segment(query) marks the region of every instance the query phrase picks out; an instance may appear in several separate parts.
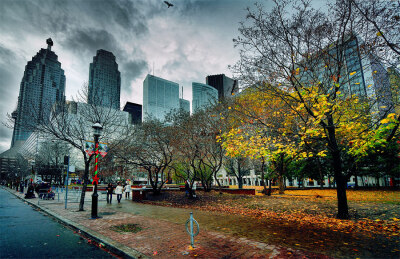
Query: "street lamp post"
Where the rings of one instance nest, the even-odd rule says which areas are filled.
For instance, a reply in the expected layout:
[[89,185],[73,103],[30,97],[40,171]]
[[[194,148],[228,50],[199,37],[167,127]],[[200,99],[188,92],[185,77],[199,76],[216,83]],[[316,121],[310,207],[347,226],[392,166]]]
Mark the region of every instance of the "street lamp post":
[[94,219],[98,218],[98,213],[97,215],[98,209],[98,201],[97,186],[99,178],[98,177],[98,163],[99,149],[98,151],[99,145],[99,137],[101,136],[102,126],[99,122],[96,122],[92,127],[94,130],[95,151],[95,170],[93,180],[94,188],[92,198],[92,205],[91,218]]

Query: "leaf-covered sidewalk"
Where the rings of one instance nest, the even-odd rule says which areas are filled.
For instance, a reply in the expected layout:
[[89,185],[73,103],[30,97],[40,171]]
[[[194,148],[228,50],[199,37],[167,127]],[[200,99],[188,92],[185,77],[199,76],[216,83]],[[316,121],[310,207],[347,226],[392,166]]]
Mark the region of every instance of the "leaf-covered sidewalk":
[[[400,220],[399,222],[400,206],[399,191],[369,191],[363,192],[359,191],[349,192],[349,204],[352,220],[340,220],[335,218],[336,210],[336,201],[334,196],[334,190],[322,190],[318,192],[311,191],[290,191],[284,195],[274,195],[270,197],[260,196],[248,196],[198,192],[200,199],[193,201],[189,200],[178,192],[165,194],[161,197],[154,197],[145,203],[169,206],[227,213],[231,215],[242,215],[253,220],[258,223],[259,228],[248,230],[247,233],[231,228],[225,232],[237,233],[249,237],[284,245],[290,247],[295,247],[309,251],[320,251],[333,257],[352,257],[387,258],[400,256],[399,243]],[[263,237],[260,232],[269,237]]]

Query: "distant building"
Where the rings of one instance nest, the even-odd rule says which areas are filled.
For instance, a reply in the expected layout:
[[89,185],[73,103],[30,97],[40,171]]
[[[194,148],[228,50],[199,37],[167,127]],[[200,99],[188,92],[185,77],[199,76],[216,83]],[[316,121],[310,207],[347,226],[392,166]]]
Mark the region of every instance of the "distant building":
[[130,120],[131,124],[140,124],[142,121],[142,105],[134,103],[128,102],[124,105],[123,111],[128,112],[130,116]]
[[18,160],[18,152],[19,148],[18,147],[14,147],[0,154],[0,184],[4,184],[5,182],[3,181],[13,180],[17,180],[16,177],[21,173],[20,170]]
[[145,79],[143,83],[143,119],[144,121],[149,118],[154,118],[163,121],[168,113],[174,110],[178,110],[180,106],[179,101],[179,84],[148,74]]
[[[64,116],[65,123],[69,125],[73,132],[70,134],[75,138],[74,141],[79,142],[79,138],[89,141],[93,141],[93,122],[87,119],[86,115],[88,110],[92,109],[89,104],[71,101],[66,101],[66,112]],[[110,111],[109,107],[100,107],[100,106],[95,109],[100,114],[108,113],[108,121],[105,125],[102,121],[103,129],[101,142],[109,143],[109,141],[118,137],[121,135],[126,133],[126,129],[129,128],[129,116],[128,112],[112,109]],[[43,144],[53,141],[53,136],[34,131],[19,149],[18,151],[26,160],[36,160],[38,155],[43,147]],[[65,148],[69,147],[70,165],[74,165],[79,170],[84,170],[84,161],[82,153],[79,149],[71,146],[70,144],[64,143]]]
[[179,101],[181,111],[182,110],[190,114],[190,101],[180,98]]
[[12,139],[11,148],[22,144],[28,138],[39,121],[48,119],[53,105],[57,102],[65,102],[65,83],[66,79],[57,55],[51,49],[53,42],[50,38],[47,41],[47,49],[42,49],[27,63],[20,86],[17,110],[12,113],[15,123]]
[[211,86],[206,84],[192,82],[192,112],[195,113],[205,107],[212,105],[216,103],[218,99],[218,90]]
[[[311,85],[323,82],[327,87],[331,87],[335,83],[331,75],[340,74],[340,80],[342,83],[340,91],[346,96],[356,95],[361,99],[368,99],[372,112],[383,114],[393,107],[392,98],[392,94],[390,90],[389,76],[383,65],[379,62],[377,58],[368,53],[363,53],[360,51],[362,44],[355,35],[349,35],[346,39],[343,44],[339,45],[332,44],[320,53],[314,53],[312,57],[301,63],[299,79],[302,84]],[[341,71],[331,71],[337,67],[328,64],[337,62],[336,56],[338,52],[342,54],[341,58],[343,63],[341,67]]]
[[395,70],[397,69],[393,67],[390,67],[386,70],[388,71],[390,86],[391,87],[392,99],[395,106],[395,112],[398,114],[400,114],[400,74],[398,70]]
[[90,65],[89,71],[88,102],[90,104],[98,105],[106,107],[110,107],[114,109],[120,109],[120,100],[121,80],[120,73],[118,70],[118,65],[115,56],[111,52],[101,49],[97,51],[97,55],[93,57],[93,61]]
[[222,100],[224,98],[232,96],[234,94],[238,93],[239,89],[238,81],[225,76],[225,74],[219,74],[217,75],[210,75],[206,77],[206,84],[212,86],[216,89],[218,90],[218,100]]

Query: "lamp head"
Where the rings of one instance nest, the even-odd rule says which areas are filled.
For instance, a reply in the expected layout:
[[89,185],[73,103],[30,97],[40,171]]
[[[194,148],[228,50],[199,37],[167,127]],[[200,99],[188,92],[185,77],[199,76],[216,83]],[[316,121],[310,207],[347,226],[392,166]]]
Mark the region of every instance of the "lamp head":
[[96,122],[96,123],[92,125],[92,127],[94,130],[94,136],[98,136],[97,137],[101,136],[102,129],[103,129],[102,125],[98,122]]

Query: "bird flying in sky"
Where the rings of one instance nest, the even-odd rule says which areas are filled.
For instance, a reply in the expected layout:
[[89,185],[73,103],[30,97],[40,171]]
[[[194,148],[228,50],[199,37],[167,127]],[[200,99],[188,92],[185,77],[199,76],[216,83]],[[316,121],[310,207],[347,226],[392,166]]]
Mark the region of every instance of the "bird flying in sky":
[[175,6],[167,1],[164,1],[164,2],[168,7],[168,8],[173,6]]

